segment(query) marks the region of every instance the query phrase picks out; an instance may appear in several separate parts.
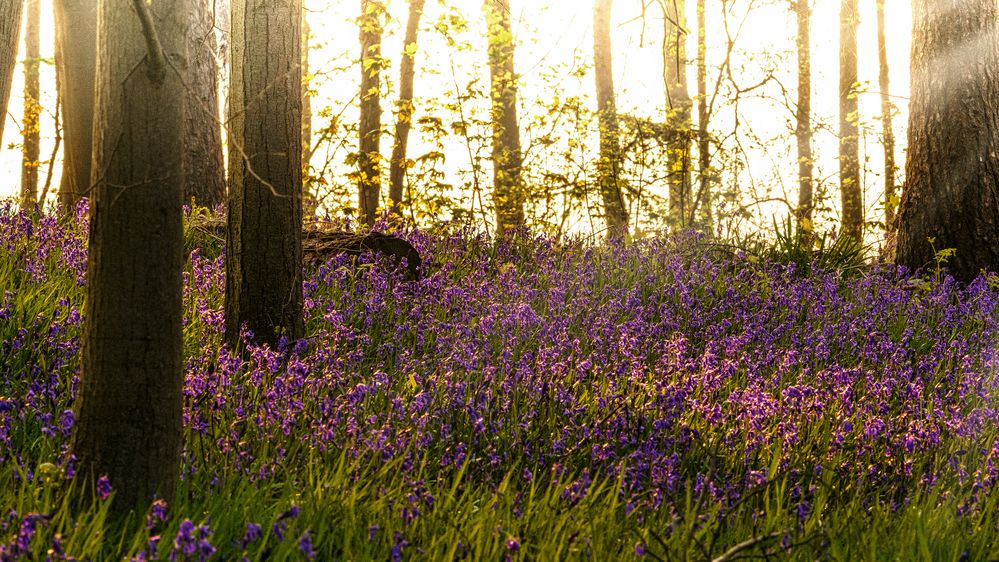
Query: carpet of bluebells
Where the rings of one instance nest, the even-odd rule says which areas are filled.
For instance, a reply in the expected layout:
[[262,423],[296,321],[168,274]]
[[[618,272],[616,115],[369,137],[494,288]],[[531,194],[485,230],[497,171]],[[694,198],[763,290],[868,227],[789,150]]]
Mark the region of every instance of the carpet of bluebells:
[[[401,232],[424,256],[424,277],[410,282],[376,257],[337,257],[305,273],[306,339],[271,349],[251,345],[245,358],[222,345],[224,266],[219,239],[189,227],[185,290],[185,447],[181,490],[121,523],[107,517],[115,482],[75,480],[69,451],[86,279],[86,209],[71,217],[29,214],[0,202],[0,560],[307,560],[546,560],[569,559],[730,560],[757,557],[810,560],[981,560],[999,557],[999,390],[999,290],[987,276],[963,287],[942,275],[914,278],[892,268],[873,268],[861,275],[810,273],[721,253],[699,236],[641,240],[627,245],[528,237],[500,243],[463,230]],[[91,504],[75,504],[73,488],[96,485]]]

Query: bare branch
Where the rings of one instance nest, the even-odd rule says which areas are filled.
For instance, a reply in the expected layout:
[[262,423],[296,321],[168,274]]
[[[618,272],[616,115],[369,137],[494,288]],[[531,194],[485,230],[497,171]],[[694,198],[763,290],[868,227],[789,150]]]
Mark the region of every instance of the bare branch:
[[166,75],[166,65],[164,53],[148,6],[145,0],[133,0],[133,4],[140,22],[147,47],[149,67],[148,72],[148,77],[153,83],[158,85],[163,83]]

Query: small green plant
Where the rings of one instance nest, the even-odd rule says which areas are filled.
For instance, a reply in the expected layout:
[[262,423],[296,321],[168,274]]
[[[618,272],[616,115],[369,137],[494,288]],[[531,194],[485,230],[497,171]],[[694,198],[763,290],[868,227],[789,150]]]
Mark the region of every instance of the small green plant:
[[833,237],[826,233],[817,234],[811,227],[810,223],[799,224],[791,215],[779,223],[775,217],[773,224],[773,237],[764,237],[742,238],[732,242],[733,246],[743,251],[754,260],[784,265],[793,265],[796,273],[805,276],[810,276],[814,270],[822,271],[837,272],[842,276],[852,276],[863,272],[867,267],[868,247],[861,242],[846,236]]
[[932,270],[933,278],[936,283],[940,283],[942,280],[947,262],[954,256],[956,255],[956,248],[946,248],[938,250],[936,247],[934,236],[927,239],[934,253],[934,265]]

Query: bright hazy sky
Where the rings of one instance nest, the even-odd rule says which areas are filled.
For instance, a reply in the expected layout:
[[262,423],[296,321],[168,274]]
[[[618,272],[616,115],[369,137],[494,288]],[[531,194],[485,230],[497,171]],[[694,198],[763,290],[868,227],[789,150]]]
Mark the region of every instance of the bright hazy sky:
[[[510,0],[517,43],[516,64],[521,77],[521,105],[527,106],[550,90],[550,77],[554,75],[565,94],[579,93],[592,99],[592,74],[577,80],[567,70],[580,63],[589,64],[592,48],[590,0],[557,0],[545,2]],[[616,0],[613,12],[614,73],[620,110],[651,117],[661,116],[664,105],[661,50],[661,16],[651,7],[642,45],[641,0]],[[787,0],[729,0],[731,32],[741,24],[732,67],[741,86],[758,83],[766,65],[773,66],[792,103],[796,95],[795,21]],[[741,127],[764,140],[765,149],[748,147],[749,168],[739,182],[773,188],[772,196],[795,195],[796,168],[793,144],[793,116],[783,105],[781,86],[774,83],[743,101],[740,110]],[[815,0],[812,20],[813,118],[818,128],[812,145],[818,160],[816,178],[834,189],[836,178],[838,71],[838,0]],[[881,186],[880,101],[878,96],[875,1],[861,2],[859,37],[862,124],[867,132],[861,146],[868,219],[879,219]],[[432,25],[447,9],[432,0],[427,2],[419,44],[416,98],[453,96],[452,60],[461,85],[481,72],[483,84],[488,84],[487,69],[479,51],[451,53]],[[307,0],[314,41],[310,65],[320,71],[341,68],[357,56],[357,31],[353,24],[360,1]],[[908,77],[910,10],[908,0],[886,0],[891,90],[899,110],[894,122],[899,145],[898,164],[903,165]],[[23,85],[20,66],[16,73],[0,154],[0,196],[14,195],[19,188],[20,150],[7,147],[18,142]],[[336,112],[352,98],[357,71],[352,66],[346,74],[318,81],[313,111],[328,105]],[[724,50],[720,0],[708,0],[709,67],[709,92]],[[382,53],[397,64],[408,3],[402,0],[388,0],[393,19]],[[448,7],[460,9],[472,26],[467,36],[481,49],[481,0],[449,0]],[[43,58],[52,56],[51,0],[41,0]],[[43,106],[50,112],[55,102],[54,73],[50,64],[42,67]],[[47,159],[52,148],[52,122],[49,114],[42,124],[42,159]],[[731,130],[731,112],[721,110],[712,126],[724,131]],[[399,70],[394,65],[385,76],[394,83]],[[59,173],[57,158],[52,189],[57,189]],[[692,65],[688,70],[692,95],[695,83]],[[694,15],[694,0],[688,0],[688,14]],[[392,123],[387,102],[384,123]],[[781,206],[760,213],[784,213]],[[389,140],[382,141],[385,154],[391,149]],[[696,52],[690,36],[688,56]],[[46,169],[43,165],[40,176],[44,183]],[[769,60],[758,53],[771,52]],[[751,5],[750,16],[742,16]]]

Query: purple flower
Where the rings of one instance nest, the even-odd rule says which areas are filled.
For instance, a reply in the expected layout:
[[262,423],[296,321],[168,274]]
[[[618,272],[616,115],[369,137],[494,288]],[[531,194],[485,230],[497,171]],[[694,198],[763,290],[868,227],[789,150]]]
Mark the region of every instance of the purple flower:
[[243,550],[250,544],[260,538],[262,529],[261,526],[251,522],[246,524],[247,526],[241,543]]
[[72,410],[67,409],[63,411],[60,417],[60,421],[61,431],[63,436],[69,436],[75,423],[75,416]]
[[287,524],[284,520],[279,520],[272,525],[272,531],[275,536],[279,542],[283,541],[284,537],[284,533],[287,528]]
[[15,548],[15,553],[28,553],[30,549],[30,543],[35,534],[38,522],[44,522],[48,519],[41,514],[33,513],[28,513],[22,520],[17,537],[14,544]]
[[313,547],[309,529],[299,538],[299,550],[305,555],[308,560],[314,560],[317,554]]
[[196,539],[194,535],[195,527],[194,523],[189,519],[185,519],[180,525],[176,536],[174,540],[174,548],[176,552],[178,550],[186,556],[193,555],[197,548]]
[[167,517],[166,513],[167,509],[167,502],[162,499],[157,499],[151,504],[150,514],[147,516],[146,527],[148,531],[154,528],[158,522],[165,521]]
[[96,489],[99,496],[101,500],[107,500],[112,492],[112,487],[108,478],[106,475],[103,475],[98,478],[96,485]]
[[517,538],[511,536],[507,538],[505,545],[510,552],[515,553],[520,550],[520,543]]

